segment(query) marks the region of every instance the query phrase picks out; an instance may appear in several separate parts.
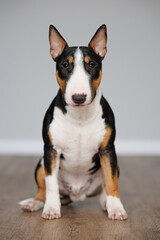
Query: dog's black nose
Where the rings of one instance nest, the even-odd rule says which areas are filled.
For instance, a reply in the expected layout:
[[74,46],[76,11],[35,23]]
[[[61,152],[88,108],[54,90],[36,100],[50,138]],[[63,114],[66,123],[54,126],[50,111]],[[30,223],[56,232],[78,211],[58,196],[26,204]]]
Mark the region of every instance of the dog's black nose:
[[74,94],[73,96],[72,94],[72,99],[74,103],[80,105],[78,104],[83,104],[85,102],[86,98],[87,95],[85,94]]

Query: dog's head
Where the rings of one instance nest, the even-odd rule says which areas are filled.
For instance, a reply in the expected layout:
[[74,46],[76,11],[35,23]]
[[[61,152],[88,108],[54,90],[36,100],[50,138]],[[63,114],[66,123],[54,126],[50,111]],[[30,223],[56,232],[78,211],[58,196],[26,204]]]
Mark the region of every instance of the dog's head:
[[77,106],[83,106],[91,103],[94,98],[96,94],[96,91],[100,83],[102,74],[102,61],[107,51],[106,47],[107,39],[107,32],[106,27],[107,26],[103,25],[98,29],[88,45],[88,47],[69,47],[67,43],[54,26],[50,25],[49,31],[50,53],[54,61],[56,61],[56,74],[57,80],[63,94],[65,100],[68,105]]

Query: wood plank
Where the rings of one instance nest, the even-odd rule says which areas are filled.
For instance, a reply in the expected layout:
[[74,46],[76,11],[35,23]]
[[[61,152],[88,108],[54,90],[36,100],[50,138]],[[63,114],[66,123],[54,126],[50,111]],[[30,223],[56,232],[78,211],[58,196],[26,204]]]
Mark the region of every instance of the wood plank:
[[129,216],[128,220],[123,222],[108,220],[107,213],[103,212],[100,207],[98,197],[89,198],[83,202],[71,204],[68,206],[62,206],[62,219],[48,221],[41,218],[41,211],[34,213],[26,213],[22,212],[17,204],[18,201],[35,195],[37,189],[34,180],[34,169],[39,157],[1,156],[0,159],[0,240],[11,239],[20,240],[18,239],[28,240],[32,239],[37,240],[43,240],[58,239],[62,240],[75,239],[95,240],[100,239],[117,239],[130,240],[134,239],[155,240],[160,239],[160,157],[119,157],[119,163],[121,172],[119,185],[121,198]]

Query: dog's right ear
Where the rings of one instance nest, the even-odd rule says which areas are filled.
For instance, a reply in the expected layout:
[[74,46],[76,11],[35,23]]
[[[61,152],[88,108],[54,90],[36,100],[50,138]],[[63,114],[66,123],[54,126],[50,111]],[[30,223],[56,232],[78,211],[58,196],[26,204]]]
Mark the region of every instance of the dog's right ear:
[[107,29],[105,24],[101,25],[103,26],[100,26],[91,40],[89,44],[89,45],[97,55],[99,55],[101,58],[102,59],[105,57],[107,50],[106,46],[107,42]]
[[56,28],[52,25],[50,25],[49,30],[49,35],[50,49],[50,53],[53,59],[56,61],[57,57],[62,54],[63,50],[68,46],[66,42],[62,36],[60,34]]

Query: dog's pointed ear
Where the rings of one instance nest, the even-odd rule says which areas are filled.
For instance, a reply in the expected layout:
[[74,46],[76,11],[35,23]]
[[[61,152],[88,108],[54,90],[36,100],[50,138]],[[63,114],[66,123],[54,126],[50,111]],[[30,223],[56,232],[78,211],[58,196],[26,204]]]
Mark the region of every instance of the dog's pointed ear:
[[89,43],[89,46],[93,49],[95,53],[101,57],[103,59],[105,57],[107,50],[106,46],[107,42],[107,29],[105,24],[103,24],[103,25],[99,27],[95,34]]
[[56,28],[52,25],[50,25],[49,30],[49,35],[50,49],[50,53],[53,59],[56,61],[56,58],[60,55],[61,55],[64,49],[68,46],[66,42],[62,36],[60,34]]

